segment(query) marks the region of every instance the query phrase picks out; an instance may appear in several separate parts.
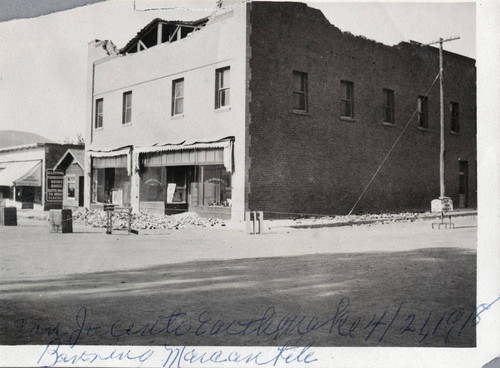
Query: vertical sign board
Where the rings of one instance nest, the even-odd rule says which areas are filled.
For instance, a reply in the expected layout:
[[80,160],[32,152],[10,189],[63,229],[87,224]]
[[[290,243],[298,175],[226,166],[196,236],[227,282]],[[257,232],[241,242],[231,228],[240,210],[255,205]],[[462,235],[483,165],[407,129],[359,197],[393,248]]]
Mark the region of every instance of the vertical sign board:
[[63,197],[64,181],[64,175],[62,171],[55,171],[47,168],[46,179],[46,201],[52,205],[51,207],[58,207],[62,208]]
[[176,187],[176,183],[167,183],[167,203],[173,203],[173,200],[174,196]]

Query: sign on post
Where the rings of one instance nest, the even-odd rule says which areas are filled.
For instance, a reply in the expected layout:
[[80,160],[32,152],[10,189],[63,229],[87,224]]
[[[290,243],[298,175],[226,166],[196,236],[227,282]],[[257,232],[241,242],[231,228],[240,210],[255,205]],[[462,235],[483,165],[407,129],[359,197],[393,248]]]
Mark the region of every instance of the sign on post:
[[453,211],[453,203],[450,197],[440,197],[439,199],[435,199],[431,201],[431,212],[449,212]]

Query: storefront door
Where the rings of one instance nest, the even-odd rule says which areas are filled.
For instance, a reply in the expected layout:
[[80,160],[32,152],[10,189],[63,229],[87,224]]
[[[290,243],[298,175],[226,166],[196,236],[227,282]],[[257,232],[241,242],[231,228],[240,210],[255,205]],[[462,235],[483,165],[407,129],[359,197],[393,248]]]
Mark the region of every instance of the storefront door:
[[467,208],[468,204],[468,162],[466,161],[459,161],[459,208]]
[[189,203],[189,183],[194,179],[192,179],[194,171],[192,166],[170,166],[166,168],[166,191],[164,199],[165,205],[165,214],[175,214],[187,211]]
[[78,205],[79,207],[83,207],[84,205],[84,178],[83,176],[79,176],[79,188]]

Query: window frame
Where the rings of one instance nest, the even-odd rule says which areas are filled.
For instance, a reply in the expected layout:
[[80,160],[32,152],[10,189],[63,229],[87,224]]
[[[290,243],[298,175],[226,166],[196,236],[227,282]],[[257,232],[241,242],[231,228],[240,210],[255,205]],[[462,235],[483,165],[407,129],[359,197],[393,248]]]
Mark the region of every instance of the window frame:
[[[103,127],[103,102],[103,98],[100,98],[95,100],[95,110],[94,123],[95,129],[102,129]],[[100,112],[99,110],[99,106],[101,107]]]
[[[132,122],[132,91],[128,91],[123,93],[123,98],[122,103],[123,101],[122,108],[122,125],[131,124]],[[129,120],[127,122],[127,118],[128,116]],[[127,105],[127,102],[129,102],[129,105]]]
[[[393,90],[385,88],[383,90],[383,103],[382,105],[383,117],[382,119],[384,124],[396,125],[395,124],[395,105],[394,90]],[[386,119],[387,116],[391,117],[390,118]]]
[[428,97],[426,96],[418,96],[417,116],[418,118],[418,126],[420,129],[429,130],[429,118]]
[[[292,95],[293,97],[298,94],[299,96],[303,96],[304,106],[295,107],[295,98],[292,99],[292,111],[297,112],[308,112],[308,73],[294,70],[292,72]],[[295,89],[294,80],[295,76],[300,76],[300,90]]]
[[[66,186],[66,197],[69,199],[76,199],[76,175],[67,175]],[[73,196],[70,196],[70,184],[73,184]]]
[[459,103],[457,102],[450,102],[450,131],[455,134],[459,134],[460,132],[460,120],[459,107]]
[[[184,78],[177,78],[179,79],[172,80],[172,88],[171,109],[171,116],[182,116],[184,113],[184,101],[185,87]],[[182,96],[176,96],[176,87],[181,84],[182,82]],[[182,111],[177,111],[176,107],[176,103],[178,100],[182,100]]]
[[[345,80],[341,80],[341,117],[349,119],[354,119],[354,82]],[[346,103],[349,104],[349,114],[345,114],[346,110]],[[345,90],[344,89],[345,85]]]
[[[222,109],[230,107],[230,90],[231,90],[230,86],[231,82],[230,75],[230,65],[225,67],[216,69],[215,74],[215,109]],[[228,85],[225,85],[225,81],[227,80],[224,75],[227,71],[229,76],[229,81]],[[222,96],[224,92],[224,102]],[[229,102],[226,101],[229,96]]]

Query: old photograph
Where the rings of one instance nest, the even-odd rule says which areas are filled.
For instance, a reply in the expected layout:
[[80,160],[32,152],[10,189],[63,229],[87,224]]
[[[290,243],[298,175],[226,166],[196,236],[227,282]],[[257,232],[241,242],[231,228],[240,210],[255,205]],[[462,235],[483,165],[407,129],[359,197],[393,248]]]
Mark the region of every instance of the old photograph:
[[499,5],[470,2],[417,2],[181,1],[25,1],[0,3],[0,36],[4,47],[0,64],[0,366],[253,367],[387,366],[404,367],[483,366],[500,354],[500,350],[486,347],[500,341],[496,324],[500,306],[498,283],[498,209],[498,126],[484,134],[486,126],[498,120],[498,101],[485,113],[485,84],[498,99],[498,78],[488,74],[490,62],[498,59],[498,50],[485,59],[484,29],[497,30]]

